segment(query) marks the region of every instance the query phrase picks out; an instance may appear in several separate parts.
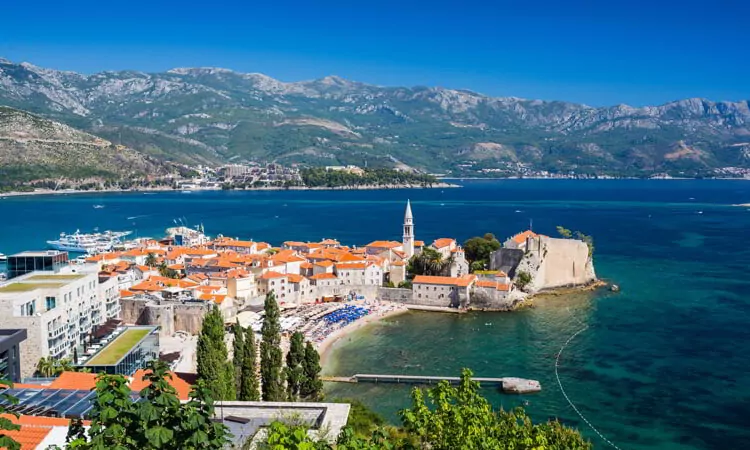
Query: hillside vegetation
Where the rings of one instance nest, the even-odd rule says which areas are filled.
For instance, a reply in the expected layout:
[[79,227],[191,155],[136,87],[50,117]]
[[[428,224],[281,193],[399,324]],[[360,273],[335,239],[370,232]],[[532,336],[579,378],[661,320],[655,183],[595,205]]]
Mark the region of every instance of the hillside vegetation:
[[0,187],[32,180],[52,179],[62,177],[73,179],[95,178],[112,180],[167,173],[163,165],[131,149],[115,145],[108,141],[59,123],[39,117],[29,113],[6,107],[0,107]]

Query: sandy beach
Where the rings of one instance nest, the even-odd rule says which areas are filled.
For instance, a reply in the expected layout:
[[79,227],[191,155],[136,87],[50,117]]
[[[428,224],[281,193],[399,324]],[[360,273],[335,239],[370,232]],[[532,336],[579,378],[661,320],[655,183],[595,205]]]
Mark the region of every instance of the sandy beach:
[[317,348],[321,358],[321,366],[325,368],[329,361],[331,351],[337,342],[338,342],[347,335],[368,325],[387,318],[407,312],[408,310],[405,306],[390,302],[378,301],[375,311],[370,314],[343,327],[335,330],[326,336],[321,342],[317,343]]

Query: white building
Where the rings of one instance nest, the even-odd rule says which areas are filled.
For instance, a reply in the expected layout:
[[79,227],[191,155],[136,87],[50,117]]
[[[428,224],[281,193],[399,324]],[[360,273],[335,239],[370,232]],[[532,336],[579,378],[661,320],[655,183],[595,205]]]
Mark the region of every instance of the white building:
[[72,358],[76,347],[81,347],[94,326],[102,324],[109,318],[118,317],[120,313],[119,292],[116,278],[109,278],[100,285],[98,275],[95,270],[90,273],[75,273],[70,267],[58,273],[44,272],[33,272],[13,279],[0,285],[0,328],[27,329],[27,339],[20,345],[21,359],[21,377],[27,377],[32,375],[40,358],[50,356],[56,358]]
[[382,268],[373,262],[362,262],[360,263],[343,263],[335,265],[337,275],[343,285],[368,285],[381,286],[383,282],[383,272]]

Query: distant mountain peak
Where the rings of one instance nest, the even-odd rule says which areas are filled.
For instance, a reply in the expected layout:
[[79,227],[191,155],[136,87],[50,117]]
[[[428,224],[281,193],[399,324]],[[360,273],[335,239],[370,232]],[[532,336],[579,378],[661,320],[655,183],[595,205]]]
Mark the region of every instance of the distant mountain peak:
[[167,69],[167,73],[182,75],[200,74],[201,75],[210,75],[220,73],[237,73],[230,69],[218,67],[181,67],[168,70]]
[[[636,107],[624,104],[604,107],[512,97],[490,97],[471,90],[440,87],[384,87],[351,80],[335,75],[305,81],[283,82],[261,73],[246,73],[218,67],[179,67],[160,73],[121,71],[81,75],[2,60],[0,67],[0,104],[29,110],[147,152],[185,162],[215,163],[239,158],[330,165],[363,162],[391,166],[395,160],[427,170],[461,170],[465,167],[517,170],[520,166],[562,171],[641,173],[671,168],[750,167],[750,151],[733,145],[750,140],[750,105],[747,100],[739,102],[715,102],[700,98],[683,99],[657,106]],[[675,146],[680,139],[686,148]]]

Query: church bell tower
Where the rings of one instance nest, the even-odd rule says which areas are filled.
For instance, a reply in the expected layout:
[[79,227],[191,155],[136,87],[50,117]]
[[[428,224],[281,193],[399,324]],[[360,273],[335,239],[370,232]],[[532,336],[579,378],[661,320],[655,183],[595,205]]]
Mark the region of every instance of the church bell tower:
[[403,232],[403,239],[402,243],[403,247],[403,250],[407,256],[407,258],[411,258],[414,254],[414,232],[413,217],[409,199],[407,202],[404,219]]

